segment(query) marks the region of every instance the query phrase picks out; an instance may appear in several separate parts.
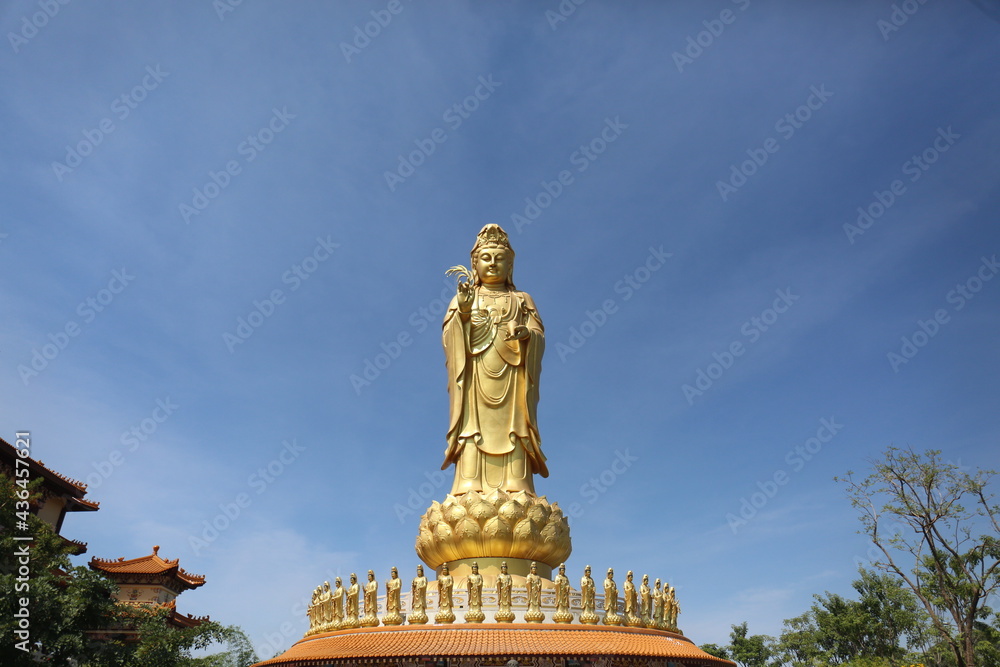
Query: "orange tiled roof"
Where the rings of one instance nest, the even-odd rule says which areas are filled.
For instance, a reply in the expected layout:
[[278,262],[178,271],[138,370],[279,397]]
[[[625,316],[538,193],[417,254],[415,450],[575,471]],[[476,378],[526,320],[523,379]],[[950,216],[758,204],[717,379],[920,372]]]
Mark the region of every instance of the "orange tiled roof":
[[[54,487],[67,494],[67,511],[90,511],[99,509],[99,502],[85,500],[87,485],[46,467],[42,461],[27,457],[28,465],[34,475],[42,477],[49,487]],[[0,438],[0,460],[11,466],[15,466],[14,459],[19,458],[17,448],[2,438]]]
[[91,568],[113,575],[120,574],[164,574],[174,577],[189,588],[195,588],[204,584],[205,576],[191,574],[179,567],[179,559],[165,560],[158,556],[159,546],[153,546],[153,554],[129,560],[122,558],[116,560],[110,560],[93,557],[89,564]]
[[257,664],[290,667],[325,664],[337,660],[378,660],[403,656],[450,657],[495,656],[529,656],[552,655],[583,658],[601,656],[664,658],[690,665],[701,665],[714,667],[732,667],[734,663],[706,654],[683,635],[646,629],[598,626],[542,624],[456,624],[450,625],[397,626],[347,630],[310,637],[299,641],[283,654]]

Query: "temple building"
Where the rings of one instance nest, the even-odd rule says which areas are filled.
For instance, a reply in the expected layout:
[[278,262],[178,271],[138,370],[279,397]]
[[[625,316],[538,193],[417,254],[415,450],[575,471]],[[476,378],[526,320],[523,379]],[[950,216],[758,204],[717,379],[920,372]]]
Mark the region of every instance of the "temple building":
[[[166,560],[159,556],[159,546],[154,546],[151,554],[128,560],[122,558],[107,560],[94,557],[89,564],[90,569],[103,573],[118,584],[117,603],[124,605],[154,609],[167,608],[170,613],[167,619],[169,625],[179,628],[195,627],[208,620],[208,616],[198,617],[178,613],[176,609],[176,599],[182,592],[200,587],[205,584],[205,576],[188,573],[179,566],[179,559]],[[127,637],[136,633],[129,628],[116,628],[113,633]]]
[[[27,466],[30,472],[30,479],[42,479],[40,500],[36,502],[32,508],[33,513],[52,527],[55,532],[61,536],[64,518],[68,512],[95,511],[99,510],[99,503],[85,499],[87,485],[72,479],[46,467],[43,463],[32,458],[19,456],[17,448],[0,437],[0,473],[15,479],[16,460],[20,458]],[[76,556],[87,552],[87,543],[63,537],[72,547]]]
[[514,252],[505,231],[497,225],[485,225],[470,252],[471,268],[456,265],[445,273],[457,276],[456,293],[445,314],[442,329],[450,409],[443,469],[454,465],[454,483],[444,500],[433,502],[421,519],[414,548],[422,563],[405,583],[395,566],[381,584],[371,569],[360,578],[353,572],[348,581],[324,582],[314,590],[308,610],[309,628],[304,637],[282,654],[257,665],[279,667],[382,665],[399,667],[734,667],[734,663],[703,652],[678,627],[679,606],[673,585],[647,575],[582,566],[583,578],[570,580],[565,563],[572,551],[569,522],[557,503],[535,493],[534,476],[549,477],[536,415],[545,331],[532,296],[513,287]]

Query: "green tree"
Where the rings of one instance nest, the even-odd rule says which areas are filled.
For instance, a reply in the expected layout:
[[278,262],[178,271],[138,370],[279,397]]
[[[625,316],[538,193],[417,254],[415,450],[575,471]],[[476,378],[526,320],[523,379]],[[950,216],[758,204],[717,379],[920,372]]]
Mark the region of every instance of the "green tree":
[[957,667],[977,667],[980,657],[989,660],[994,648],[995,615],[985,603],[1000,587],[1000,509],[987,489],[996,471],[965,472],[960,466],[942,460],[940,451],[931,450],[919,455],[912,450],[889,447],[880,459],[871,460],[871,472],[861,480],[852,471],[837,480],[846,484],[852,505],[859,510],[864,533],[871,539],[879,554],[871,565],[877,569],[898,577],[917,597],[929,618],[936,634],[949,649]]
[[774,655],[774,638],[767,635],[754,635],[748,636],[748,625],[745,621],[738,625],[733,625],[730,637],[730,644],[727,650],[729,654],[728,658],[745,667],[765,667]]
[[[4,593],[0,598],[0,631],[4,639],[0,644],[0,663],[6,667],[37,667],[35,655],[44,656],[46,664],[59,666],[72,664],[70,660],[95,656],[99,649],[87,633],[101,627],[115,608],[111,595],[118,589],[114,583],[84,567],[73,567],[68,559],[74,547],[28,510],[31,504],[38,499],[40,479],[29,483],[24,479],[15,480],[0,474],[0,588]],[[27,637],[15,633],[26,630]],[[17,539],[30,535],[30,541]],[[14,614],[27,614],[25,619]]]
[[[29,510],[38,499],[40,481],[15,480],[0,473],[0,589],[5,593],[0,598],[0,665],[7,667],[37,667],[39,662],[56,667],[83,665],[93,667],[244,667],[259,661],[249,641],[239,628],[208,621],[194,628],[179,629],[166,624],[169,610],[118,605],[113,598],[118,589],[116,584],[104,575],[81,566],[72,566],[69,557],[75,548]],[[97,638],[108,634],[104,630],[117,627],[137,630],[137,642]],[[228,651],[195,659],[191,654],[217,643],[228,644]],[[19,617],[22,599],[26,602],[28,639],[19,645],[17,632],[25,621]],[[17,539],[30,535],[30,540]]]
[[923,646],[929,626],[916,597],[893,576],[862,569],[861,577],[852,584],[859,597],[855,601],[830,592],[814,596],[815,600],[809,611],[800,616],[785,621],[785,628],[779,639],[776,652],[783,662],[798,667],[817,664],[852,665],[904,664],[907,660],[918,662],[911,649]]
[[700,649],[713,656],[725,659],[729,659],[729,655],[727,650],[725,647],[721,647],[713,643],[708,643],[700,646]]

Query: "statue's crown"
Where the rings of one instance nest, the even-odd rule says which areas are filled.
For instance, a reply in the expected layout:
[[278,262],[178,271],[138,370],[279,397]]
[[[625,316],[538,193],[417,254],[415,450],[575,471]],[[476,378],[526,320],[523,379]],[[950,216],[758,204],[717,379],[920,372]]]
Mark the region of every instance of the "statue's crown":
[[509,239],[507,234],[498,224],[486,224],[478,234],[475,249],[485,246],[497,246],[510,249]]

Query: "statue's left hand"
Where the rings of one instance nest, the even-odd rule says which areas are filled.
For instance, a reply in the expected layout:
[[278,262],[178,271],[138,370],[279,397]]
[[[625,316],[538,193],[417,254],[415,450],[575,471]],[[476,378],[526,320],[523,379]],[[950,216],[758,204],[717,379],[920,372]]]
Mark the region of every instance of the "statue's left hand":
[[526,326],[521,324],[517,324],[511,321],[508,325],[508,330],[506,340],[519,340],[528,338],[530,336],[530,332]]

